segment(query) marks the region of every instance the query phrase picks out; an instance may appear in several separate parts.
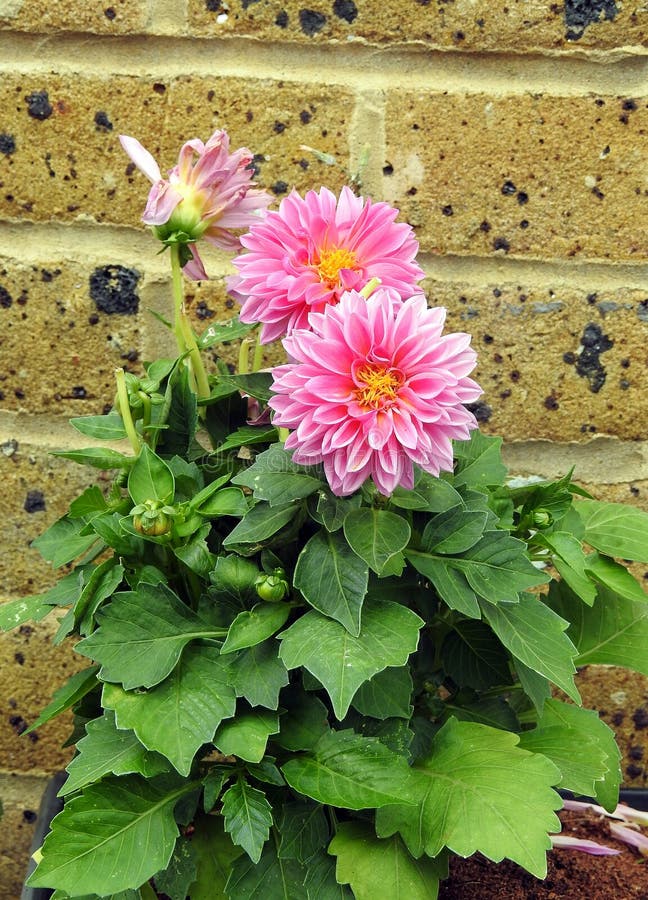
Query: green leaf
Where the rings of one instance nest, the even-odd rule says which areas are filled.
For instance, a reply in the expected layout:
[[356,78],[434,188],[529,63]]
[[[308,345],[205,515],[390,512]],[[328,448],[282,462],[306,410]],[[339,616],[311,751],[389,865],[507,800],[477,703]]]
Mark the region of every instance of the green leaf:
[[281,837],[278,853],[279,857],[285,859],[295,859],[304,864],[309,862],[313,856],[325,846],[329,838],[329,827],[323,807],[308,800],[301,800],[285,803],[282,809],[281,817],[277,825],[277,829]]
[[166,463],[144,443],[140,452],[129,474],[128,483],[128,489],[131,497],[136,504],[142,504],[153,499],[163,503],[171,503],[174,497],[175,487],[175,481],[172,471]]
[[554,566],[565,581],[581,598],[588,605],[592,604],[596,596],[596,586],[588,576],[585,566],[586,558],[580,541],[568,532],[555,532],[538,535],[538,539],[553,552],[552,562]]
[[144,551],[145,543],[141,536],[128,533],[124,530],[123,523],[131,521],[117,513],[105,513],[93,517],[91,523],[92,528],[108,546],[112,548],[117,555],[137,560],[141,559]]
[[350,884],[356,900],[375,900],[380,897],[396,900],[437,900],[439,888],[439,865],[430,858],[414,859],[409,852],[398,835],[385,840],[377,839],[371,825],[360,822],[345,822],[340,824],[328,850],[337,857],[337,881]]
[[166,895],[171,900],[186,900],[188,889],[195,880],[197,871],[192,840],[182,835],[177,841],[172,855],[166,868],[161,872],[157,873],[154,880],[157,891]]
[[285,623],[290,613],[291,609],[289,605],[284,603],[274,603],[260,602],[252,610],[240,612],[230,626],[224,643],[221,650],[222,654],[227,654],[242,649],[251,647],[264,641],[276,633]]
[[388,565],[408,545],[411,535],[411,530],[407,521],[400,515],[384,510],[362,507],[348,513],[344,521],[344,534],[348,543],[357,556],[364,560],[377,575],[382,575]]
[[86,893],[96,893],[101,896],[138,887],[168,864],[179,832],[172,813],[175,803],[188,789],[186,782],[179,787],[177,781],[147,782],[135,775],[121,778],[111,778],[90,787],[81,795],[70,800],[63,811],[52,821],[52,830],[45,840],[42,860],[27,882],[33,887],[51,887],[70,892],[73,897]]
[[281,506],[307,497],[322,487],[322,482],[292,461],[291,455],[279,444],[275,444],[257,456],[253,465],[237,474],[233,479],[234,484],[243,485],[253,490],[255,498],[268,501],[271,507]]
[[0,632],[5,632],[14,629],[27,622],[32,621],[36,622],[40,621],[54,609],[54,605],[43,600],[46,595],[33,595],[0,604]]
[[273,382],[273,377],[271,373],[259,372],[245,374],[229,375],[219,374],[218,379],[219,383],[234,387],[248,395],[264,402],[268,401],[272,395],[271,387]]
[[419,630],[424,621],[409,609],[387,601],[367,601],[363,609],[360,633],[357,637],[349,633],[342,625],[314,611],[303,616],[281,635],[282,643],[280,654],[288,670],[302,665],[321,682],[329,693],[337,719],[343,719],[354,695],[361,684],[389,666],[403,666],[417,646]]
[[293,685],[281,695],[281,704],[287,711],[280,717],[280,731],[278,737],[274,741],[289,751],[309,750],[313,748],[319,740],[328,730],[328,714],[326,706],[317,697],[305,692],[297,685]]
[[126,690],[137,687],[152,687],[167,677],[177,664],[184,647],[193,639],[222,636],[223,629],[215,629],[196,615],[165,585],[140,583],[135,591],[115,594],[111,603],[97,614],[99,629],[76,645],[76,651],[102,664],[100,676],[104,681],[120,681]]
[[442,554],[450,554],[461,553],[473,547],[482,536],[484,532],[488,516],[487,512],[470,510],[462,504],[451,508],[431,518],[424,530],[422,537],[422,546],[424,550]]
[[316,503],[309,502],[309,509],[311,517],[330,532],[334,532],[340,529],[348,512],[359,507],[362,501],[362,497],[359,493],[346,497],[337,497],[327,488],[320,486],[316,496]]
[[31,546],[37,549],[43,558],[51,563],[56,568],[66,565],[85,552],[97,542],[97,536],[93,533],[88,535],[80,533],[84,526],[83,522],[64,517],[56,522],[32,542]]
[[86,465],[103,470],[120,469],[126,469],[130,467],[135,459],[131,456],[128,456],[109,448],[97,447],[66,451],[52,451],[52,455],[61,458],[65,458],[82,465]]
[[193,443],[198,422],[197,401],[196,396],[189,382],[189,369],[181,362],[173,371],[168,382],[165,398],[166,423],[169,427],[160,433],[159,446],[163,447],[165,455],[177,455],[184,458],[188,455]]
[[277,440],[278,432],[274,426],[246,425],[239,428],[227,437],[225,441],[218,447],[218,452],[223,452],[243,446],[253,445],[257,443],[271,443]]
[[406,554],[407,558],[418,572],[431,582],[439,596],[450,608],[458,611],[471,618],[480,618],[480,610],[477,597],[463,573],[457,569],[453,568],[452,560],[415,550],[409,549]]
[[105,709],[103,716],[86,723],[86,736],[77,743],[77,754],[67,768],[68,776],[59,794],[66,795],[98,780],[109,774],[119,775],[140,774],[147,778],[169,771],[169,766],[166,760],[158,754],[148,751],[139,741],[133,731],[116,728],[114,712]]
[[74,418],[70,419],[70,424],[79,432],[89,437],[101,440],[112,440],[117,441],[126,439],[127,435],[121,415],[114,413],[101,416],[87,416]]
[[591,608],[585,607],[566,586],[553,583],[548,597],[550,605],[556,613],[571,622],[567,633],[579,651],[575,663],[582,665],[595,663],[627,667],[648,676],[648,604],[644,601],[633,601],[618,595],[604,587],[599,587],[597,599]]
[[597,712],[549,699],[535,729],[521,733],[519,746],[534,753],[542,754],[553,762],[563,775],[559,787],[587,796],[596,796],[600,783],[610,780],[607,789],[612,800],[612,810],[616,803],[621,776],[619,763],[620,755],[612,731],[599,717]]
[[226,756],[235,756],[247,761],[255,763],[260,762],[264,755],[269,736],[279,731],[278,714],[261,708],[247,712],[237,713],[235,718],[222,723],[213,738],[213,744]]
[[336,877],[334,860],[323,852],[319,852],[309,862],[304,883],[307,892],[308,900],[354,900],[353,895],[348,886],[338,884]]
[[117,558],[112,557],[93,567],[85,584],[78,600],[74,607],[74,620],[76,624],[80,624],[82,633],[87,634],[92,628],[96,612],[103,602],[109,598],[119,588],[124,576],[124,567],[118,563]]
[[234,690],[230,682],[228,665],[220,656],[216,648],[202,645],[196,645],[186,649],[176,669],[163,683],[146,692],[128,692],[114,684],[104,684],[102,704],[116,712],[116,723],[119,728],[132,728],[145,748],[164,754],[181,774],[188,775],[195,754],[203,744],[211,741],[220,722],[234,714],[236,703]]
[[255,582],[260,570],[256,564],[235,554],[230,555],[218,557],[214,569],[210,575],[210,580],[216,592],[224,598],[231,600],[236,606],[245,606],[251,598],[256,598]]
[[400,717],[410,720],[413,710],[412,703],[413,681],[408,667],[390,668],[385,669],[360,686],[352,700],[352,706],[364,715],[383,720],[392,717]]
[[288,673],[278,654],[279,646],[275,640],[268,640],[243,651],[232,660],[231,667],[232,682],[237,696],[245,698],[251,706],[261,706],[276,710],[279,704],[279,693],[282,687],[288,684]]
[[321,803],[348,809],[375,808],[395,803],[411,801],[411,769],[403,756],[388,749],[380,740],[361,736],[350,730],[326,732],[314,747],[313,755],[303,755],[290,759],[282,768],[286,781],[296,791]]
[[52,701],[43,709],[38,717],[25,733],[28,734],[72,706],[92,690],[97,684],[98,666],[91,666],[72,675],[65,684],[54,693]]
[[455,506],[461,502],[461,497],[451,484],[447,481],[424,472],[419,471],[413,490],[397,487],[390,497],[390,503],[401,508],[419,510],[424,510],[430,512],[441,512]]
[[274,757],[267,756],[258,763],[247,763],[246,768],[249,775],[259,781],[281,787],[285,786],[285,781],[274,761]]
[[344,723],[352,724],[354,731],[362,736],[378,738],[387,748],[410,761],[411,757],[410,748],[414,738],[414,733],[409,727],[408,721],[402,718],[391,718],[380,720],[356,714],[351,710]]
[[648,562],[648,543],[645,538],[648,531],[648,513],[631,506],[619,503],[610,503],[593,500],[581,500],[574,506],[585,526],[584,542],[607,555],[642,562]]
[[549,680],[531,669],[518,660],[515,660],[515,668],[523,690],[532,702],[539,714],[541,714],[543,709],[545,700],[551,696],[551,686]]
[[227,549],[236,550],[240,546],[260,544],[280,531],[297,513],[298,507],[294,504],[283,506],[270,507],[266,502],[260,502],[249,511],[224,540],[223,544]]
[[226,887],[226,893],[230,900],[309,900],[303,880],[307,872],[294,860],[279,859],[271,841],[265,845],[259,862],[255,865],[248,857],[241,857],[234,861]]
[[422,855],[435,856],[445,847],[465,858],[478,851],[496,863],[508,857],[541,879],[546,875],[546,852],[551,846],[547,832],[558,831],[561,823],[553,812],[563,803],[552,787],[561,778],[558,770],[547,758],[519,749],[517,735],[478,724],[450,719],[436,735],[429,755],[416,763],[412,770],[418,804],[415,808],[401,804],[378,811],[375,827],[379,836],[387,837],[399,832],[414,857]]
[[508,731],[517,731],[520,727],[519,721],[513,709],[506,700],[501,697],[480,697],[473,695],[473,699],[449,700],[444,705],[446,719],[451,715],[461,721],[476,722],[492,727]]
[[479,489],[493,485],[500,485],[506,477],[507,471],[501,460],[501,453],[502,437],[488,437],[477,429],[472,431],[470,440],[454,442],[455,471],[454,482],[456,486],[465,485]]
[[574,659],[578,652],[565,632],[569,623],[554,612],[537,595],[521,594],[519,603],[482,603],[482,610],[486,619],[500,640],[514,656],[535,672],[545,676],[564,691],[575,702],[580,702],[580,697],[573,680],[575,670]]
[[197,869],[196,881],[191,885],[188,892],[191,900],[227,900],[225,886],[234,860],[241,856],[242,851],[232,843],[231,838],[224,831],[223,819],[219,816],[201,816],[196,821],[192,841]]
[[229,516],[241,517],[245,516],[249,508],[246,497],[240,489],[235,487],[228,487],[220,490],[210,496],[205,502],[198,506],[196,510],[200,515],[212,517]]
[[510,683],[510,674],[508,666],[508,658],[501,645],[492,632],[482,621],[463,620],[453,624],[453,628],[446,636],[442,645],[441,656],[444,668],[457,685],[471,687],[477,690],[484,690],[497,685],[505,685]]
[[187,543],[173,548],[174,555],[189,569],[201,578],[207,579],[214,567],[216,557],[209,549],[206,538],[210,535],[211,527],[207,523],[202,527],[198,529]]
[[633,601],[648,602],[648,596],[643,590],[640,584],[626,568],[612,559],[595,552],[586,558],[586,572],[599,583],[624,598]]
[[254,863],[258,862],[261,856],[263,846],[269,837],[270,828],[273,824],[272,809],[264,793],[248,784],[244,778],[239,777],[222,797],[222,813],[224,817],[225,831],[229,833],[234,844],[242,847]]
[[86,490],[70,504],[68,514],[70,518],[81,518],[85,516],[91,516],[108,511],[108,505],[101,490],[96,484],[86,489]]
[[212,324],[207,327],[199,337],[197,342],[200,349],[206,349],[217,343],[227,342],[237,340],[245,336],[252,330],[257,327],[256,323],[249,324],[241,322],[237,315],[226,322]]
[[298,558],[294,574],[294,586],[315,609],[340,623],[353,635],[359,635],[361,610],[368,583],[368,567],[351,549],[341,534],[320,530],[306,544]]

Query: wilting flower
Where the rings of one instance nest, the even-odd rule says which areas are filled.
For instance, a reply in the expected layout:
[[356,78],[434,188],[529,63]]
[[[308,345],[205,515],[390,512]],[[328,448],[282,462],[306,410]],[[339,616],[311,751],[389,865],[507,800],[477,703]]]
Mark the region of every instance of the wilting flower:
[[482,390],[467,375],[475,366],[476,354],[469,346],[470,336],[464,333],[441,335],[446,311],[442,308],[429,309],[421,293],[396,305],[390,292],[380,288],[368,300],[354,290],[341,295],[340,303],[310,317],[311,330],[296,329],[283,342],[294,362],[274,369],[274,395],[269,404],[275,411],[274,424],[293,429],[284,446],[294,450],[293,459],[302,464],[322,463],[332,491],[339,496],[352,493],[370,476],[382,494],[390,495],[397,486],[414,487],[413,463],[435,475],[454,466],[451,439],[467,439],[477,420],[462,404],[477,400]]
[[648,837],[644,835],[638,830],[637,826],[627,826],[617,823],[610,823],[609,828],[614,837],[636,848],[643,856],[648,857]]
[[574,850],[585,852],[591,855],[602,856],[610,856],[619,855],[621,851],[602,845],[590,840],[578,838],[566,835],[550,835],[551,844],[553,848],[558,848]]
[[328,305],[337,303],[344,291],[359,290],[373,277],[379,278],[383,286],[394,288],[403,300],[418,292],[417,282],[425,275],[414,260],[418,247],[410,225],[394,222],[398,211],[383,202],[376,203],[356,197],[348,187],[343,187],[338,200],[329,190],[311,191],[303,198],[294,191],[282,201],[277,212],[270,212],[240,240],[247,251],[232,261],[240,274],[229,280],[230,291],[243,305],[240,317],[243,322],[262,322],[261,343],[269,343],[297,328],[307,328],[309,312],[320,312]]
[[158,164],[152,156],[135,138],[121,135],[120,142],[133,163],[153,183],[142,219],[145,224],[154,226],[157,236],[165,243],[182,243],[188,245],[193,256],[184,267],[186,276],[198,280],[207,277],[196,247],[196,241],[203,238],[218,247],[229,250],[240,249],[240,239],[230,229],[247,229],[257,218],[258,211],[265,208],[273,199],[269,194],[253,188],[250,151],[244,148],[229,153],[229,136],[225,131],[216,130],[205,145],[199,138],[186,142],[180,150],[178,164],[168,172],[168,179],[163,179]]

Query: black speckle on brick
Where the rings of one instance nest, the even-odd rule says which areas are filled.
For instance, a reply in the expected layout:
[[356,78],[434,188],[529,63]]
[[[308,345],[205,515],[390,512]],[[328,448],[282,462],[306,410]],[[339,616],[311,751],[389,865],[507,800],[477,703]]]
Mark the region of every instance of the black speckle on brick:
[[96,313],[92,313],[88,318],[88,321],[90,325],[96,325],[100,321],[99,317]]
[[633,111],[637,109],[637,102],[632,99],[625,99],[622,104],[622,108],[627,111]]
[[595,187],[591,189],[591,193],[599,200],[603,200],[605,196],[603,192],[597,187],[595,185]]
[[279,195],[287,193],[289,188],[288,184],[282,180],[277,180],[271,187],[271,189],[275,195]]
[[244,10],[246,10],[250,6],[260,1],[258,0],[241,0],[241,4]]
[[166,90],[166,85],[160,82],[153,83],[153,91],[158,94],[161,95],[165,94]]
[[503,250],[507,253],[510,249],[510,244],[508,240],[503,237],[496,237],[493,241],[493,250]]
[[490,232],[491,228],[490,224],[487,220],[483,220],[480,224],[479,228],[482,232],[486,233]]
[[36,812],[26,808],[23,812],[23,818],[26,823],[33,824],[37,820],[38,816]]
[[600,355],[612,348],[614,342],[604,333],[599,325],[590,322],[584,329],[581,339],[581,350],[576,362],[576,371],[579,376],[587,378],[590,389],[593,393],[598,393],[606,382],[606,370],[600,360]]
[[494,288],[492,292],[494,297],[497,299],[501,297],[502,293],[502,291],[498,288]]
[[107,133],[113,130],[113,125],[105,111],[100,110],[96,112],[94,118],[95,130],[105,133]]
[[515,185],[512,181],[508,180],[503,183],[501,190],[501,193],[506,196],[515,194],[517,189]]
[[104,10],[104,15],[111,21],[115,19],[116,15],[116,13],[113,7],[109,7]]
[[559,408],[559,404],[554,395],[553,394],[546,397],[544,401],[544,405],[546,409],[551,410],[555,410]]
[[22,666],[23,665],[25,661],[25,657],[23,653],[17,650],[14,654],[14,659],[16,663]]
[[110,314],[134,314],[138,312],[139,300],[137,292],[137,286],[140,276],[136,270],[117,265],[108,265],[96,268],[90,276],[89,283],[90,296],[95,303],[98,310]]
[[523,191],[519,191],[517,195],[517,200],[518,204],[523,205],[527,203],[529,198],[527,193]]
[[616,711],[612,716],[612,722],[616,727],[620,726],[623,722],[625,718],[625,713],[622,711]]
[[0,133],[0,153],[8,156],[14,153],[16,148],[15,140],[12,134],[4,133]]
[[483,342],[488,345],[493,343],[494,339],[492,335],[488,334],[484,334],[483,337]]
[[443,206],[441,210],[443,215],[447,217],[449,217],[453,216],[453,209],[452,205],[448,204],[448,205]]
[[285,123],[276,120],[273,126],[273,130],[276,134],[280,134],[284,132],[287,127]]
[[278,27],[285,28],[289,25],[289,16],[285,10],[281,10],[276,16],[275,23]]
[[394,170],[393,166],[389,163],[387,163],[383,168],[383,175],[387,176],[391,176],[393,174]]
[[488,422],[492,415],[492,407],[483,401],[477,401],[477,402],[465,405],[467,409],[472,412],[478,422],[483,423]]
[[626,379],[620,379],[619,384],[619,388],[624,391],[629,389],[631,383]]
[[637,778],[643,774],[643,768],[631,762],[626,768],[626,774],[631,778]]
[[353,0],[334,0],[333,7],[333,11],[335,15],[344,20],[350,24],[355,20],[358,14],[357,6]]
[[43,492],[39,490],[29,490],[24,503],[24,510],[28,513],[33,513],[46,510],[45,498]]
[[629,748],[629,757],[634,760],[638,761],[643,759],[644,753],[644,748],[639,745]]
[[567,40],[577,40],[581,38],[585,30],[589,25],[606,19],[612,21],[616,16],[618,9],[615,0],[565,0],[564,9],[565,24],[567,28],[566,36]]
[[465,35],[463,31],[459,30],[458,30],[453,33],[453,40],[458,43],[462,42],[465,38]]
[[300,120],[302,124],[306,125],[310,122],[312,118],[312,114],[307,110],[302,110],[299,115]]
[[85,388],[81,385],[77,385],[72,388],[71,394],[73,399],[85,399],[87,396],[87,392]]
[[196,310],[196,314],[198,318],[202,320],[210,318],[214,316],[214,311],[210,309],[204,301],[200,301],[197,305]]
[[327,17],[323,14],[319,12],[305,8],[299,11],[299,20],[301,29],[307,36],[313,36],[322,30],[327,21]]
[[566,364],[570,365],[574,365],[576,361],[576,354],[572,352],[565,352],[563,355],[563,360]]
[[209,12],[222,12],[222,5],[221,0],[206,0],[205,4],[206,8]]
[[9,717],[9,723],[16,733],[20,735],[24,733],[28,727],[27,723],[22,716],[18,715],[14,715]]
[[639,319],[643,322],[648,322],[648,297],[647,299],[640,301],[637,307],[637,315]]
[[38,91],[31,94],[25,98],[28,106],[28,114],[33,118],[40,120],[44,120],[50,117],[54,109],[49,102],[48,92],[44,91]]
[[644,707],[640,707],[636,709],[632,717],[635,727],[639,730],[641,730],[648,727],[648,710]]
[[525,219],[524,219],[520,221],[519,226],[520,228],[524,230],[529,227],[529,221]]
[[10,308],[13,302],[13,298],[7,289],[0,285],[0,307],[5,308]]
[[266,161],[265,156],[257,153],[258,154],[254,154],[252,161],[245,168],[253,172],[253,177],[257,177],[260,172],[260,165]]

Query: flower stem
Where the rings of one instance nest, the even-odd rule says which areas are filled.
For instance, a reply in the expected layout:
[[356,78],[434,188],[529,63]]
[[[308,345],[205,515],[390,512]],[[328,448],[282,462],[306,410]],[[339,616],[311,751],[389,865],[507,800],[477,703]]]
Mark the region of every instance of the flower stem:
[[208,398],[211,392],[207,376],[191,325],[187,316],[184,304],[184,289],[178,243],[170,246],[174,304],[174,330],[179,351],[182,355],[188,351],[192,370],[196,383],[198,398],[203,399]]
[[260,332],[255,332],[256,341],[253,358],[252,371],[257,373],[261,368],[263,360],[263,346],[260,341]]
[[124,369],[120,367],[116,369],[115,374],[116,379],[119,410],[131,446],[135,454],[139,454],[141,447],[141,443],[139,435],[135,427],[131,413]]
[[249,351],[256,338],[248,336],[241,341],[239,353],[238,366],[238,374],[249,374],[250,370]]

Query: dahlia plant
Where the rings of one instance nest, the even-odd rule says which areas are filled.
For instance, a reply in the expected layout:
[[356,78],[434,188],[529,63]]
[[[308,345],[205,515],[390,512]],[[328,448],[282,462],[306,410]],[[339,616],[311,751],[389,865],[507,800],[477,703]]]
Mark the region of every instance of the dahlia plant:
[[[150,361],[141,377],[118,369],[116,400],[110,414],[72,419],[75,429],[92,439],[128,442],[119,450],[104,444],[58,455],[115,474],[109,491],[91,486],[34,544],[63,576],[47,593],[3,605],[0,620],[6,629],[59,612],[58,642],[71,636],[88,666],[71,677],[31,727],[72,709],[75,752],[61,793],[66,801],[40,851],[30,885],[54,888],[54,898],[293,900],[435,898],[452,854],[508,858],[543,878],[564,788],[614,811],[621,775],[614,735],[594,712],[582,708],[574,676],[577,665],[612,662],[648,674],[648,604],[640,585],[616,558],[648,561],[648,515],[628,507],[594,500],[567,475],[556,482],[510,480],[500,457],[501,439],[481,435],[469,406],[481,393],[471,375],[476,359],[468,334],[443,334],[444,311],[425,302],[413,233],[388,205],[326,190],[287,196],[276,211],[265,212],[269,197],[252,185],[248,150],[230,153],[226,134],[217,131],[206,144],[190,140],[167,179],[135,138],[121,138],[126,152],[153,183],[143,219],[170,251],[177,358]],[[197,246],[202,240],[237,249],[230,289],[241,304],[240,316],[195,335],[185,308],[182,277],[206,277]],[[251,345],[282,338],[288,361],[269,372],[250,364]],[[202,351],[243,338],[238,373],[221,363],[208,374]]]

